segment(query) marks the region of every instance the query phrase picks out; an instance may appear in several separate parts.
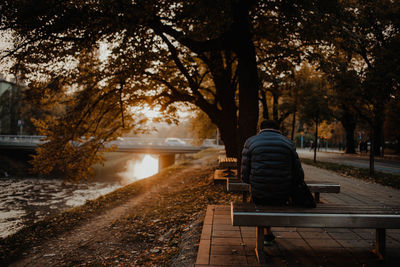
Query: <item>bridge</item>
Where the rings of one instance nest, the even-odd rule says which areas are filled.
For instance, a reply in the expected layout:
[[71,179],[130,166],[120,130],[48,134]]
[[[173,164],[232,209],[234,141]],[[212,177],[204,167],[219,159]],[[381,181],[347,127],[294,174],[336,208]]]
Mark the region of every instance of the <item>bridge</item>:
[[[196,153],[208,147],[212,147],[214,143],[212,139],[206,141],[210,145],[198,146],[191,145],[192,139],[153,138],[124,137],[108,143],[107,142],[106,147],[115,146],[118,148],[114,151],[123,152],[153,154],[159,154],[159,170],[175,163],[175,154]],[[45,136],[35,136],[13,135],[0,135],[0,150],[7,150],[5,151],[16,150],[34,153],[34,151],[39,144],[43,144]]]

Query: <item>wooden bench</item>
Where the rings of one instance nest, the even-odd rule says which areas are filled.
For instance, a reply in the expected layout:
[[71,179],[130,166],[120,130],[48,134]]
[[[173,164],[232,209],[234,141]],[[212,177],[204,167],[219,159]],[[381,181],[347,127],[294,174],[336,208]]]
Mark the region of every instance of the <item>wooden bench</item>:
[[238,179],[237,174],[237,170],[235,169],[218,169],[214,171],[214,182],[217,183],[221,183],[225,185],[227,181],[234,182],[240,182],[242,181]]
[[221,156],[219,156],[218,159],[218,169],[236,169],[237,167],[237,160],[236,158]]
[[[305,181],[310,190],[314,195],[314,198],[316,202],[320,202],[320,193],[339,193],[340,191],[340,184],[335,183],[331,182]],[[250,184],[245,183],[241,182],[236,183],[231,181],[227,179],[227,192],[243,193],[245,197],[251,190],[251,188]]]
[[316,228],[363,228],[376,229],[376,246],[374,251],[382,260],[385,255],[385,238],[386,229],[400,229],[400,207],[395,207],[380,205],[336,205],[328,204],[320,205],[314,209],[309,209],[296,207],[256,206],[251,203],[231,203],[231,217],[233,226],[256,226],[256,255],[259,263],[265,263],[266,259],[263,248],[264,244],[263,240],[265,227],[293,227]]

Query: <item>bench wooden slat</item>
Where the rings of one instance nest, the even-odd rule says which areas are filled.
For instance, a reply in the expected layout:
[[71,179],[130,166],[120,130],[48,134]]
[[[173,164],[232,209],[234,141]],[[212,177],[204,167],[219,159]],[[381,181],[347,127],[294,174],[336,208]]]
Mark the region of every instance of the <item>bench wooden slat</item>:
[[355,214],[359,213],[364,212],[368,214],[380,214],[378,213],[386,214],[384,213],[399,214],[400,216],[400,207],[396,206],[380,205],[368,205],[362,204],[348,205],[328,204],[318,205],[317,208],[306,208],[290,206],[257,206],[253,204],[245,203],[233,203],[232,205],[234,208],[233,212],[256,212],[260,213],[267,212],[267,213],[272,212],[280,213],[278,212],[291,213],[310,213],[315,214],[322,213],[345,214]]
[[218,161],[218,168],[236,168],[237,166],[237,160],[236,158],[221,156],[219,156]]
[[[320,193],[339,193],[340,191],[340,185],[336,183],[330,182],[322,182],[310,181],[306,181],[307,185],[312,193],[314,193],[314,198],[317,203],[320,202]],[[251,188],[251,186],[246,183],[243,183],[239,180],[228,179],[227,182],[227,191],[230,192],[241,192],[245,194],[246,192],[250,192]]]
[[[340,184],[328,182],[326,183],[324,182],[306,181],[306,183],[309,188],[311,192],[326,193],[340,193]],[[231,180],[227,185],[228,191],[232,190],[233,191],[239,191],[241,187],[244,190],[250,190],[250,185],[246,183],[241,183],[243,182],[231,184]]]

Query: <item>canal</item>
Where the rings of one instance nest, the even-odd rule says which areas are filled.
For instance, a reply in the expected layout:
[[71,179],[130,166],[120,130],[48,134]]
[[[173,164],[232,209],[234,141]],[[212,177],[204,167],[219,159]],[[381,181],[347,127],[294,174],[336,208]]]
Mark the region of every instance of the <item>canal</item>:
[[113,152],[106,155],[107,160],[104,166],[100,165],[95,166],[95,176],[93,180],[76,183],[66,182],[56,177],[52,179],[30,178],[32,177],[22,178],[9,177],[0,178],[0,237],[5,237],[17,231],[27,225],[37,221],[47,216],[51,216],[76,206],[84,204],[86,200],[90,200],[106,194],[134,181],[148,177],[158,172],[158,160],[157,156],[145,154],[134,154]]

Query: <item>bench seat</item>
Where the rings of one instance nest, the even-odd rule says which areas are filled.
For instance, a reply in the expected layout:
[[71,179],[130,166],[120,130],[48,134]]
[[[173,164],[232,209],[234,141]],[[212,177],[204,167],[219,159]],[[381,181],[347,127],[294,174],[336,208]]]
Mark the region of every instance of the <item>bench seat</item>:
[[296,207],[262,206],[256,206],[252,203],[231,203],[231,217],[233,226],[255,226],[257,239],[256,250],[257,257],[260,263],[265,263],[266,259],[263,250],[263,236],[265,227],[293,227],[316,228],[363,228],[376,229],[376,247],[374,251],[379,257],[383,259],[385,254],[385,229],[400,229],[400,207],[395,206],[375,205],[338,205],[328,204],[320,205],[316,208],[312,209]]
[[[312,193],[314,193],[314,197],[316,201],[316,202],[320,202],[320,193],[339,193],[340,191],[340,184],[329,182],[307,181],[306,181],[306,183]],[[238,183],[232,182],[232,180],[227,179],[227,192],[240,192],[244,193],[246,192],[250,192],[251,188],[250,184],[245,183],[241,182]]]
[[221,156],[219,156],[218,161],[218,169],[227,169],[225,168],[233,169],[237,168],[237,160],[236,158]]

